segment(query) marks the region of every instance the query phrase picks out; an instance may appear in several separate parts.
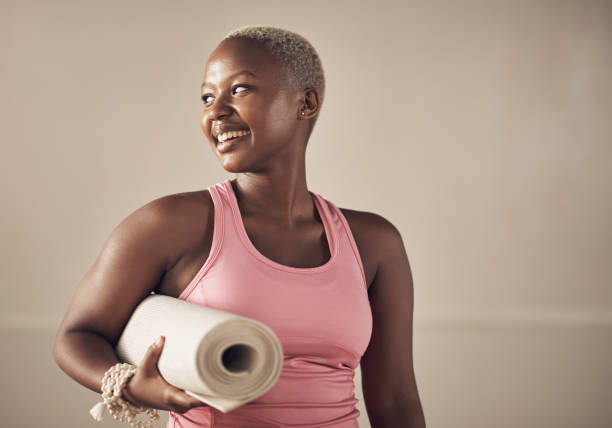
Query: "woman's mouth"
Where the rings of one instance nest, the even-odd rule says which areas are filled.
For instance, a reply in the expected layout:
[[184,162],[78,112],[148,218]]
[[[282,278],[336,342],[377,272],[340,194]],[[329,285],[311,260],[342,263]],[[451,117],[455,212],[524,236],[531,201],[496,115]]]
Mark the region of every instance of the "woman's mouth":
[[229,150],[235,146],[235,143],[242,139],[244,137],[250,134],[250,130],[241,130],[237,131],[230,131],[221,133],[217,137],[217,148],[219,152],[225,152]]

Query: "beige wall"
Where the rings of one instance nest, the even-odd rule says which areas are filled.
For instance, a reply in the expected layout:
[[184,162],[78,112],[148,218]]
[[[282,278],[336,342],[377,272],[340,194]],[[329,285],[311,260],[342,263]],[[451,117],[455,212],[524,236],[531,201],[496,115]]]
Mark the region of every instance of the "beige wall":
[[[11,1],[0,3],[2,155],[0,174],[3,198],[1,219],[0,322],[3,427],[123,426],[110,420],[96,425],[86,412],[98,397],[63,374],[52,361],[51,348],[56,327],[79,280],[93,262],[112,228],[139,206],[161,195],[206,187],[231,176],[220,167],[199,129],[199,87],[206,57],[225,33],[240,25],[257,24],[280,26],[304,34],[322,54],[328,87],[322,113],[309,145],[307,163],[308,187],[342,207],[377,212],[392,221],[402,233],[413,271],[415,287],[414,355],[417,380],[429,428],[579,427],[612,427],[612,184],[612,2],[596,1],[295,2],[153,2]],[[360,395],[361,427],[368,426]]]

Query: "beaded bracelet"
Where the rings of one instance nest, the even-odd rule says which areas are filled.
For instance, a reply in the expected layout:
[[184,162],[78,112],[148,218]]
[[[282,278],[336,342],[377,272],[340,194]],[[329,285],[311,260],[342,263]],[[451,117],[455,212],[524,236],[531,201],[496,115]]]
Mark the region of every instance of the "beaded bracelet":
[[[103,400],[95,405],[89,412],[96,421],[102,421],[105,407],[108,408],[110,414],[117,420],[128,423],[132,426],[138,428],[151,428],[158,421],[160,417],[157,409],[134,405],[124,400],[121,393],[130,377],[134,375],[136,371],[136,366],[126,363],[117,363],[105,372],[102,382],[102,396]],[[145,411],[151,420],[146,421],[135,421],[136,416]]]

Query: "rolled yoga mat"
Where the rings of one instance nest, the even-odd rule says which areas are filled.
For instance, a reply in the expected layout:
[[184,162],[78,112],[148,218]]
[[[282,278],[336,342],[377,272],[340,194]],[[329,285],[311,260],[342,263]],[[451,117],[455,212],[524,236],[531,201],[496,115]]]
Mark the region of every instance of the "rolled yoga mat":
[[158,364],[159,371],[167,382],[183,390],[188,394],[223,412],[228,412],[262,395],[274,385],[280,375],[283,362],[283,351],[280,341],[271,329],[261,322],[231,313],[199,305],[163,295],[151,294],[136,307],[119,338],[115,351],[121,361],[136,365],[140,364],[149,346],[162,334],[166,339]]

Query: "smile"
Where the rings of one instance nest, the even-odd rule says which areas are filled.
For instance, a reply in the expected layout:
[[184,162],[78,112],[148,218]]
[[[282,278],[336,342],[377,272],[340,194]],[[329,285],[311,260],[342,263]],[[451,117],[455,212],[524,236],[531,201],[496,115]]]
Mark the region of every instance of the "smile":
[[237,131],[231,131],[222,133],[217,136],[217,140],[220,142],[224,142],[232,139],[242,137],[242,136],[250,134],[250,130],[241,130]]
[[246,136],[251,133],[248,131],[231,131],[219,135],[219,141],[216,146],[218,151],[221,153],[224,153],[233,150],[242,140]]

